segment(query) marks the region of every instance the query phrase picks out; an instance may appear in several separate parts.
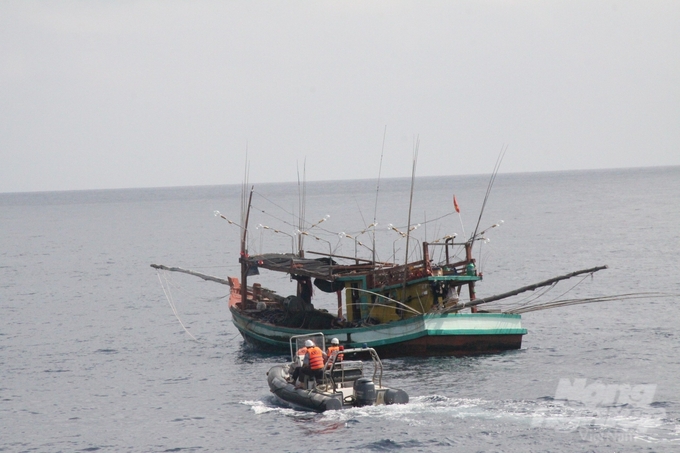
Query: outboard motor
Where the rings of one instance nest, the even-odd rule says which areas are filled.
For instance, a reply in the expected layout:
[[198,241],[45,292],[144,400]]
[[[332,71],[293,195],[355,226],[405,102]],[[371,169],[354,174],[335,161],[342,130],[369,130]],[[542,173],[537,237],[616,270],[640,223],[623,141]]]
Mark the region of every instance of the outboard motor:
[[386,405],[395,404],[404,404],[408,403],[409,399],[408,394],[404,391],[400,389],[387,389],[384,395],[384,401]]
[[376,400],[376,396],[375,385],[370,378],[363,377],[356,380],[353,387],[354,392],[355,406],[359,407],[369,405],[374,405]]

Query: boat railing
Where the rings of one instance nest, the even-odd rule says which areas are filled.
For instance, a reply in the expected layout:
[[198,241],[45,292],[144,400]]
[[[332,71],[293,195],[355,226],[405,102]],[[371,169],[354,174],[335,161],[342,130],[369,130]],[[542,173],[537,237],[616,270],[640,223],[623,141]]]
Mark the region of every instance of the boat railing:
[[313,341],[315,345],[321,349],[322,351],[326,351],[325,342],[325,335],[321,332],[315,332],[306,334],[291,336],[289,340],[290,346],[291,361],[295,362],[299,353],[297,352],[304,348],[305,348],[305,341],[309,339]]
[[[454,240],[456,236],[446,236],[444,241],[437,240],[432,242],[423,242],[423,253],[428,261],[431,254],[429,249],[436,246],[443,247],[445,251],[445,261],[438,263],[436,266],[444,271],[444,275],[459,274],[464,274],[468,271],[467,266],[471,263],[475,263],[471,250],[472,250],[472,241],[460,242],[455,242]],[[450,251],[455,247],[464,247],[465,251],[465,259],[452,262],[452,260],[455,256],[451,256]]]
[[323,384],[330,385],[334,390],[338,384],[342,385],[348,382],[352,382],[360,377],[364,377],[364,362],[359,360],[346,360],[338,361],[337,357],[340,353],[346,357],[352,354],[369,355],[373,366],[372,380],[380,387],[382,386],[383,365],[375,349],[371,348],[352,348],[334,352],[328,359],[323,370]]
[[324,379],[327,379],[331,381],[334,387],[338,384],[344,384],[348,382],[351,382],[363,376],[363,362],[359,361],[344,361],[342,362],[338,362],[331,365],[324,372]]

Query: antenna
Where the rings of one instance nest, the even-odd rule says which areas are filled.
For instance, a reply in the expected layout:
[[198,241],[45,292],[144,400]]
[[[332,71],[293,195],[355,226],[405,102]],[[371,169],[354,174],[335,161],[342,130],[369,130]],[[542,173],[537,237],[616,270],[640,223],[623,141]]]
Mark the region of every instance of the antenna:
[[411,227],[411,218],[412,206],[414,187],[416,167],[419,147],[419,136],[415,139],[414,148],[412,168],[412,177],[411,182],[410,197],[408,219],[406,238],[406,253],[404,267],[404,277],[402,289],[402,301],[406,301],[406,285],[408,273],[408,269],[409,243]]
[[[299,208],[298,227],[298,231],[305,231],[305,227],[306,191],[306,157],[303,162],[303,170],[302,183],[300,180],[300,173],[299,166],[297,170],[298,176],[298,186]],[[304,239],[302,234],[298,234],[298,238],[299,256],[302,257],[304,253],[303,248],[303,243]]]
[[494,167],[487,189],[480,212],[477,224],[473,233],[468,242],[474,243],[474,242],[482,217],[487,201],[490,195],[491,190],[494,183],[502,161],[506,151],[507,151],[508,145],[505,145],[500,152]]
[[406,238],[406,255],[405,264],[409,263],[408,262],[408,249],[410,236],[411,226],[411,222],[412,204],[414,188],[416,167],[418,155],[419,141],[419,136],[415,139],[414,148],[412,168],[412,175],[410,193],[410,197],[408,219]]
[[376,196],[375,201],[373,222],[372,249],[372,261],[374,265],[376,260],[375,254],[376,244],[375,234],[376,234],[375,228],[377,213],[378,198],[380,183],[382,165],[386,135],[387,126],[385,124],[381,153],[379,171],[376,190]]
[[249,173],[248,146],[248,143],[246,143],[246,147],[244,167],[244,174],[242,182],[241,199],[241,203],[240,224],[243,225],[245,224],[246,210],[247,210],[248,190],[247,190],[249,183],[248,179]]

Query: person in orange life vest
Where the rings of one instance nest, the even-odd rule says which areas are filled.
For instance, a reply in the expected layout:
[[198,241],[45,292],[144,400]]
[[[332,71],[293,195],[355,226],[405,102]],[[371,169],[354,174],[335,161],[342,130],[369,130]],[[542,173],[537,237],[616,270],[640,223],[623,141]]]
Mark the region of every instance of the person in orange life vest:
[[295,361],[297,362],[301,365],[305,355],[307,354],[307,347],[305,346],[301,347],[303,348],[298,349],[298,350],[295,357]]
[[304,357],[307,353],[307,347],[303,346],[297,351],[293,361],[295,367],[291,376],[293,384],[295,384],[299,376],[301,367],[302,366]]
[[299,376],[301,377],[306,375],[317,379],[321,379],[325,360],[327,360],[327,356],[326,353],[316,346],[312,340],[307,340],[305,344],[307,351],[304,358],[302,367],[300,369]]
[[[336,337],[331,340],[331,346],[329,346],[327,350],[327,355],[330,359],[335,351],[339,351],[344,349],[343,347],[339,345],[339,341]],[[337,357],[336,358],[336,362],[339,362],[343,360],[343,354],[338,353]]]

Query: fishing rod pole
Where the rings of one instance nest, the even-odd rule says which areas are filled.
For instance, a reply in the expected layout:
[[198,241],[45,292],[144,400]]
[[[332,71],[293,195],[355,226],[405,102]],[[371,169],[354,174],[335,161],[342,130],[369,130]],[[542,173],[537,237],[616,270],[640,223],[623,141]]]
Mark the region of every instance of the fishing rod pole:
[[222,284],[231,286],[228,280],[213,276],[190,270],[177,267],[170,267],[163,265],[154,264],[150,264],[150,268],[151,267],[157,270],[162,270],[174,272],[178,272],[187,274],[198,277],[202,279],[207,281],[211,281]]
[[541,282],[526,286],[501,294],[484,298],[471,300],[467,302],[459,303],[449,308],[445,311],[446,313],[459,311],[465,308],[473,307],[481,304],[488,303],[513,296],[525,292],[534,290],[538,288],[552,285],[560,281],[565,280],[580,275],[587,274],[591,274],[604,269],[608,269],[608,265],[605,265],[573,272],[568,274],[552,278]]

